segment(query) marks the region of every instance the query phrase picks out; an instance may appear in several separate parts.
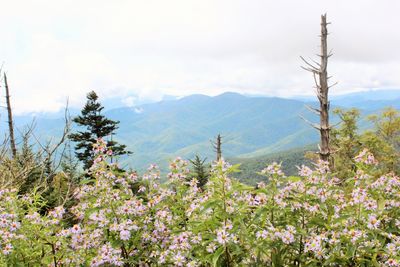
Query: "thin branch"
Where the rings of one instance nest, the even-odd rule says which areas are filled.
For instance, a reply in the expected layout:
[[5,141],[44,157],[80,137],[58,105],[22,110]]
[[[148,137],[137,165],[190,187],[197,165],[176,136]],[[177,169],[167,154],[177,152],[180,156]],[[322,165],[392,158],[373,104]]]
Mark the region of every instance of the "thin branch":
[[319,73],[319,71],[314,69],[309,68],[302,66],[301,67],[301,68],[307,71],[317,74]]
[[306,60],[301,56],[300,57],[306,65],[307,65],[311,68],[316,70],[317,72],[318,70],[318,68],[313,65]]
[[312,112],[318,115],[320,115],[321,112],[322,111],[316,108],[314,108],[309,105],[305,105],[306,108]]
[[301,119],[302,119],[308,124],[314,128],[318,130],[321,130],[321,128],[318,124],[314,123],[311,122],[304,117],[305,116],[299,115]]
[[337,82],[333,83],[333,84],[328,86],[328,90],[329,89],[337,85],[339,83]]

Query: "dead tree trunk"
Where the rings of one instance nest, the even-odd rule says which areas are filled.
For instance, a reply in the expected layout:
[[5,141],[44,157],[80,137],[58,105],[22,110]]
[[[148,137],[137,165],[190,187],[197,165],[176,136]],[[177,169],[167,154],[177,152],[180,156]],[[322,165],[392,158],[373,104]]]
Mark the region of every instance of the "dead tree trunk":
[[222,157],[222,151],[221,147],[222,143],[222,138],[220,134],[218,134],[216,138],[216,141],[212,142],[214,150],[216,153],[216,160],[219,161]]
[[316,92],[320,105],[319,109],[310,107],[308,106],[309,109],[315,113],[320,116],[320,124],[310,124],[320,132],[320,137],[319,154],[321,160],[328,161],[330,158],[331,151],[329,146],[330,134],[331,127],[329,123],[329,112],[330,104],[328,96],[329,89],[334,85],[329,86],[328,82],[329,78],[327,70],[328,60],[332,55],[331,53],[328,53],[327,44],[327,40],[328,32],[327,27],[326,14],[321,16],[321,47],[320,62],[312,61],[312,63],[306,60],[302,56],[301,59],[305,62],[306,66],[301,67],[304,69],[312,73],[314,77],[314,80],[316,88]]
[[9,90],[7,78],[6,74],[4,72],[4,79],[6,95],[6,101],[8,116],[8,122],[9,130],[10,142],[11,150],[13,158],[15,158],[17,153],[16,145],[15,141],[14,132],[14,127],[13,123],[12,110],[11,106]]

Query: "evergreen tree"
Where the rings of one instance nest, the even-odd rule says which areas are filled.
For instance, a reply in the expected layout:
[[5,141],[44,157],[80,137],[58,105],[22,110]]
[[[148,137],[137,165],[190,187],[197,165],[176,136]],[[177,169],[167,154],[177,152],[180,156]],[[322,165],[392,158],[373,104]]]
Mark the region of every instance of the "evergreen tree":
[[19,182],[19,194],[23,194],[27,193],[34,188],[40,186],[40,184],[44,175],[42,168],[40,167],[40,163],[42,159],[38,155],[34,153],[33,147],[29,142],[29,138],[28,134],[23,134],[23,144],[18,154],[17,152],[16,162],[17,170],[19,170],[25,174]]
[[203,188],[204,186],[208,181],[210,175],[205,164],[206,158],[202,160],[197,154],[193,160],[188,160],[191,162],[192,166],[192,171],[190,177],[191,178],[195,178],[198,180],[198,184],[200,188]]
[[[76,152],[75,153],[78,159],[83,162],[85,170],[89,169],[93,163],[93,146],[99,138],[111,137],[118,128],[119,121],[115,121],[108,119],[104,116],[101,113],[104,108],[98,101],[98,96],[93,90],[87,94],[87,101],[79,116],[73,118],[73,121],[80,126],[86,128],[86,131],[79,131],[76,133],[70,134],[69,137],[72,141],[76,142],[75,148]],[[131,152],[127,151],[125,145],[119,144],[111,139],[107,141],[107,147],[113,151],[113,155],[119,155],[130,154]]]

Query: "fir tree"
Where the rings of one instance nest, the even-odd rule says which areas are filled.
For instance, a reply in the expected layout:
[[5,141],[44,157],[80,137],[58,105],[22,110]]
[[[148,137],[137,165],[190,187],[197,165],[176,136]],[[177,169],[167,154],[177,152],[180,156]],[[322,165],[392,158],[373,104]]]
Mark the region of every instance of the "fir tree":
[[[82,127],[86,128],[86,131],[79,131],[76,133],[70,134],[69,137],[72,141],[76,142],[75,148],[76,152],[75,153],[78,159],[83,162],[85,170],[89,169],[93,163],[93,146],[99,138],[111,137],[118,128],[119,121],[115,121],[108,119],[104,116],[101,113],[104,108],[98,101],[98,96],[93,90],[87,94],[87,102],[81,111],[81,115],[73,118],[73,122]],[[119,155],[130,154],[131,152],[126,150],[126,146],[119,144],[111,139],[107,141],[107,147],[113,151],[113,155],[117,156]]]
[[17,153],[16,162],[17,168],[25,173],[22,180],[20,181],[19,194],[23,195],[23,194],[27,193],[34,188],[39,186],[43,177],[43,171],[40,167],[41,157],[35,154],[33,150],[33,146],[29,142],[29,138],[28,134],[23,134],[23,143],[19,153]]
[[191,178],[195,178],[198,180],[198,184],[200,188],[203,188],[204,186],[208,181],[210,174],[205,165],[206,157],[205,159],[201,159],[197,154],[193,160],[188,160],[191,162],[192,166],[192,171],[190,177]]

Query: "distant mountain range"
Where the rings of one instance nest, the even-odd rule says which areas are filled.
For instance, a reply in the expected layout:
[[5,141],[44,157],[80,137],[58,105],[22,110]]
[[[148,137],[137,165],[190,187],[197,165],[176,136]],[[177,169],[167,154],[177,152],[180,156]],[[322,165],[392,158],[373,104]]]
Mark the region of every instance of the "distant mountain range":
[[[330,96],[330,99],[333,105],[349,108],[356,107],[360,109],[369,110],[376,110],[381,109],[387,106],[400,107],[400,89],[397,90],[393,89],[391,90],[373,90],[337,95]],[[316,98],[307,96],[305,97],[296,97],[292,98],[294,99],[307,102],[312,102],[316,100]]]
[[[164,167],[168,160],[178,156],[186,158],[191,158],[196,154],[213,160],[214,154],[210,141],[218,134],[223,135],[223,155],[228,158],[235,157],[249,158],[278,152],[307,145],[318,141],[318,133],[300,118],[300,114],[312,121],[317,121],[316,116],[306,109],[305,104],[316,105],[312,98],[302,98],[288,99],[273,97],[249,97],[234,93],[226,93],[213,97],[202,95],[193,95],[178,99],[171,98],[155,103],[151,103],[130,107],[111,108],[106,106],[105,115],[111,119],[120,121],[119,128],[115,136],[118,141],[126,145],[134,154],[125,159],[121,159],[123,164],[139,170],[144,169],[149,163],[157,163]],[[332,106],[355,107],[362,109],[365,114],[372,113],[387,106],[391,106],[400,109],[400,89],[389,91],[372,91],[332,97]],[[35,135],[43,140],[58,136],[62,131],[63,124],[62,113],[57,114],[37,114],[35,120]],[[21,130],[23,126],[32,122],[33,117],[28,115],[14,117],[17,128]],[[74,109],[73,114],[78,111]],[[5,129],[3,125],[1,132]]]

